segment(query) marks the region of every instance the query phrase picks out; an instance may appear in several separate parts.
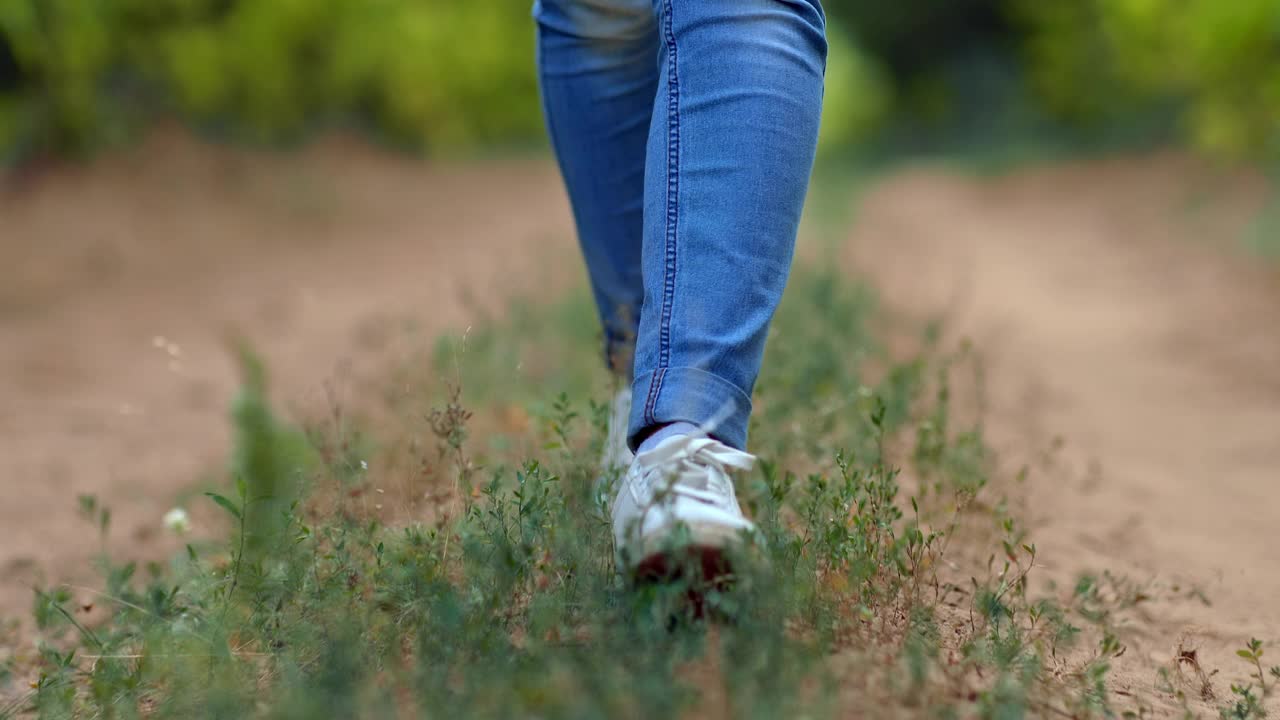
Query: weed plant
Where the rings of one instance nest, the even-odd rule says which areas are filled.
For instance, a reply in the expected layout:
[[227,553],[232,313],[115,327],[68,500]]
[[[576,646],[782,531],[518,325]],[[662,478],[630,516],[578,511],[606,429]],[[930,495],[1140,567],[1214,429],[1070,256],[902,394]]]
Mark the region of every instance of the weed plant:
[[[384,524],[363,497],[387,484],[372,444],[320,424],[304,432],[283,421],[268,407],[265,371],[250,352],[241,353],[245,384],[233,414],[237,444],[226,491],[208,495],[225,518],[225,541],[208,546],[192,543],[167,567],[108,562],[98,603],[110,611],[89,623],[68,587],[41,588],[35,599],[38,650],[0,666],[0,718],[304,718],[991,717],[1107,717],[1119,712],[1108,684],[1109,662],[1124,649],[1110,630],[1099,580],[1084,578],[1067,599],[1035,598],[1028,590],[1038,551],[1001,499],[980,423],[963,423],[952,388],[971,361],[926,339],[915,356],[894,360],[873,330],[874,297],[834,272],[800,271],[779,317],[757,393],[752,448],[763,458],[757,471],[739,478],[741,497],[765,541],[736,559],[733,587],[708,590],[698,613],[683,581],[635,586],[616,573],[605,497],[593,491],[604,434],[609,381],[593,364],[590,306],[582,295],[562,305],[528,308],[439,346],[425,382],[421,364],[388,377],[399,388],[421,381],[435,397],[435,410],[404,393],[388,392],[387,406],[418,418],[405,432],[425,436],[382,446],[407,449],[426,474],[410,474],[410,492],[432,498],[433,510],[422,522]],[[1249,647],[1261,689],[1242,691],[1237,717],[1252,717],[1249,703],[1278,683],[1263,676],[1260,645]]]

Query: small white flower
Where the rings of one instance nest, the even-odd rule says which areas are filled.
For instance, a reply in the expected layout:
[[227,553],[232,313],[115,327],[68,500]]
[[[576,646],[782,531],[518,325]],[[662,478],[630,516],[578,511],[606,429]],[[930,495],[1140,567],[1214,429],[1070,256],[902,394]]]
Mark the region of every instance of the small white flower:
[[179,535],[185,535],[190,529],[190,520],[186,511],[182,508],[176,507],[167,512],[163,518],[163,523],[165,527]]
[[367,461],[363,460],[360,460],[360,465],[363,470],[368,470],[368,465]]

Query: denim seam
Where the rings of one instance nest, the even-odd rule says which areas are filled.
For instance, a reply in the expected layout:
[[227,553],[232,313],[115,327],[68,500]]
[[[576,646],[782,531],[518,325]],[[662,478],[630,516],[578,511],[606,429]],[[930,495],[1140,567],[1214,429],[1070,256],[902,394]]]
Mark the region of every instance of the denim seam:
[[[669,366],[672,311],[674,297],[677,262],[677,233],[679,213],[680,130],[679,115],[679,91],[678,52],[673,29],[673,0],[666,0],[663,9],[663,30],[667,46],[668,60],[668,124],[666,217],[663,297],[659,333],[659,355],[657,365],[659,371]],[[652,420],[657,398],[656,389],[660,384],[661,373],[654,384],[644,412]]]
[[659,368],[654,374],[651,380],[648,394],[645,405],[644,420],[646,426],[656,424],[656,403],[666,372],[666,368]]
[[665,0],[664,31],[668,47],[668,158],[665,243],[664,291],[660,330],[660,354],[658,366],[664,368],[670,365],[671,324],[676,277],[680,178],[680,90],[678,66],[678,52],[673,27],[673,0]]

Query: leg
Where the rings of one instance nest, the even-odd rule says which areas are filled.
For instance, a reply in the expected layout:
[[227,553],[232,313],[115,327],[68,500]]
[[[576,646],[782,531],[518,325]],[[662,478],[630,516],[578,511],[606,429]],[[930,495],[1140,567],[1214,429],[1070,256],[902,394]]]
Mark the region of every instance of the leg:
[[660,41],[659,84],[647,148],[643,232],[644,293],[636,355],[629,440],[633,448],[657,428],[677,421],[713,426],[712,435],[734,448],[745,448],[751,394],[760,365],[769,324],[786,283],[815,150],[823,90],[826,49],[825,22],[818,0],[653,0]]
[[538,25],[539,71],[547,126],[565,180],[606,339],[606,355],[612,369],[630,381],[632,357],[643,295],[641,260],[646,145],[658,79],[658,34],[650,0],[538,0],[533,11]]

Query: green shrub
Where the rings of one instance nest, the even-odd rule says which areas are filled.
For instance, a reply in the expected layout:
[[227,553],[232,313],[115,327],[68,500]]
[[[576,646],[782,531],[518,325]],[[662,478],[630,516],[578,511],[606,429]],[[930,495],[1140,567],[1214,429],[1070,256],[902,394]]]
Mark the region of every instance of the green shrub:
[[[266,403],[261,366],[243,354],[245,385],[234,413],[236,499],[210,492],[229,531],[215,542],[192,540],[167,568],[100,560],[105,576],[96,622],[83,624],[82,588],[38,589],[32,612],[39,640],[15,648],[11,675],[29,682],[0,684],[0,718],[315,718],[882,717],[1111,717],[1129,697],[1107,691],[1109,660],[1124,651],[1109,628],[1127,626],[1115,577],[1082,578],[1070,599],[1036,598],[1027,575],[1038,576],[1035,546],[1004,508],[979,429],[961,422],[951,407],[951,382],[964,375],[960,359],[932,347],[900,364],[884,348],[869,291],[828,269],[799,269],[775,330],[791,342],[771,344],[768,374],[757,388],[757,407],[769,414],[752,441],[763,461],[737,483],[765,541],[735,554],[732,578],[710,585],[691,572],[663,583],[634,583],[616,574],[607,504],[595,490],[608,406],[582,397],[603,396],[607,382],[583,323],[593,312],[585,290],[558,307],[526,302],[520,315],[476,327],[465,346],[441,353],[439,366],[417,362],[386,380],[388,400],[414,406],[352,476],[344,453],[355,413],[307,424],[314,462],[300,462],[298,435]],[[429,427],[441,447],[432,449],[419,419],[430,398],[476,408]],[[251,512],[302,472],[307,480],[273,518]],[[385,524],[383,504],[416,508],[413,521]],[[534,423],[494,424],[515,407],[529,407]],[[254,547],[254,535],[269,519],[275,542]],[[85,513],[101,527],[106,510],[84,499]],[[564,372],[588,361],[592,372]],[[477,405],[470,387],[491,398]],[[1101,635],[1098,653],[1084,644]]]
[[864,139],[880,126],[887,117],[892,107],[892,91],[879,65],[850,41],[842,29],[832,25],[828,30],[829,48],[823,114],[819,137],[819,149],[824,152],[842,147]]
[[111,8],[102,2],[81,2],[76,0],[4,0],[0,4],[0,30],[7,39],[31,87],[18,103],[9,102],[0,108],[4,115],[0,125],[11,133],[40,131],[53,144],[74,145],[90,134],[111,132],[112,123],[104,109],[100,89],[115,61],[117,45]]
[[214,0],[0,0],[0,35],[12,45],[24,77],[24,90],[0,103],[0,142],[22,139],[37,147],[79,149],[117,140],[151,116],[167,112],[255,140],[276,140],[294,137],[318,123],[336,119],[367,126],[398,141],[428,149],[533,138],[539,129],[531,29],[527,8],[502,0],[435,1],[395,0],[264,0],[229,2]]
[[999,46],[1008,33],[1003,0],[907,0],[891,3],[874,0],[827,0],[824,4],[829,11],[834,24],[850,34],[858,44],[887,69],[897,83],[907,83],[945,69],[946,65],[976,48]]
[[[124,140],[157,115],[173,115],[223,135],[270,142],[298,138],[317,126],[340,123],[362,127],[407,146],[430,151],[532,141],[540,137],[532,26],[526,2],[500,0],[0,0],[0,50],[10,49],[19,64],[19,83],[0,76],[0,158],[19,148],[79,150]],[[919,119],[930,132],[977,121],[999,128],[1005,114],[1047,115],[1102,130],[1140,117],[1175,115],[1188,143],[1223,156],[1277,153],[1280,120],[1280,5],[1271,0],[907,0],[892,5],[871,0],[829,0],[831,49],[821,146],[826,150],[863,139],[895,114],[909,128]],[[1030,107],[1023,99],[1024,77],[1032,88]]]
[[1270,0],[1086,0],[1070,3],[1048,3],[1035,0],[1012,0],[1027,29],[1025,43],[1034,87],[1050,109],[1073,120],[1095,123],[1111,122],[1143,108],[1173,107],[1187,141],[1199,148],[1223,156],[1253,156],[1280,151],[1280,5]]
[[[223,133],[261,141],[295,138],[317,124],[336,121],[354,123],[411,146],[431,150],[524,141],[539,137],[541,125],[533,63],[533,27],[525,4],[501,0],[333,0],[324,4],[308,0],[91,0],[0,0],[0,36],[12,45],[23,75],[23,88],[18,94],[0,95],[0,148],[19,144],[57,150],[79,150],[128,138],[129,132],[157,114],[170,113]],[[823,147],[839,146],[866,135],[887,109],[885,89],[873,65],[834,27]]]

